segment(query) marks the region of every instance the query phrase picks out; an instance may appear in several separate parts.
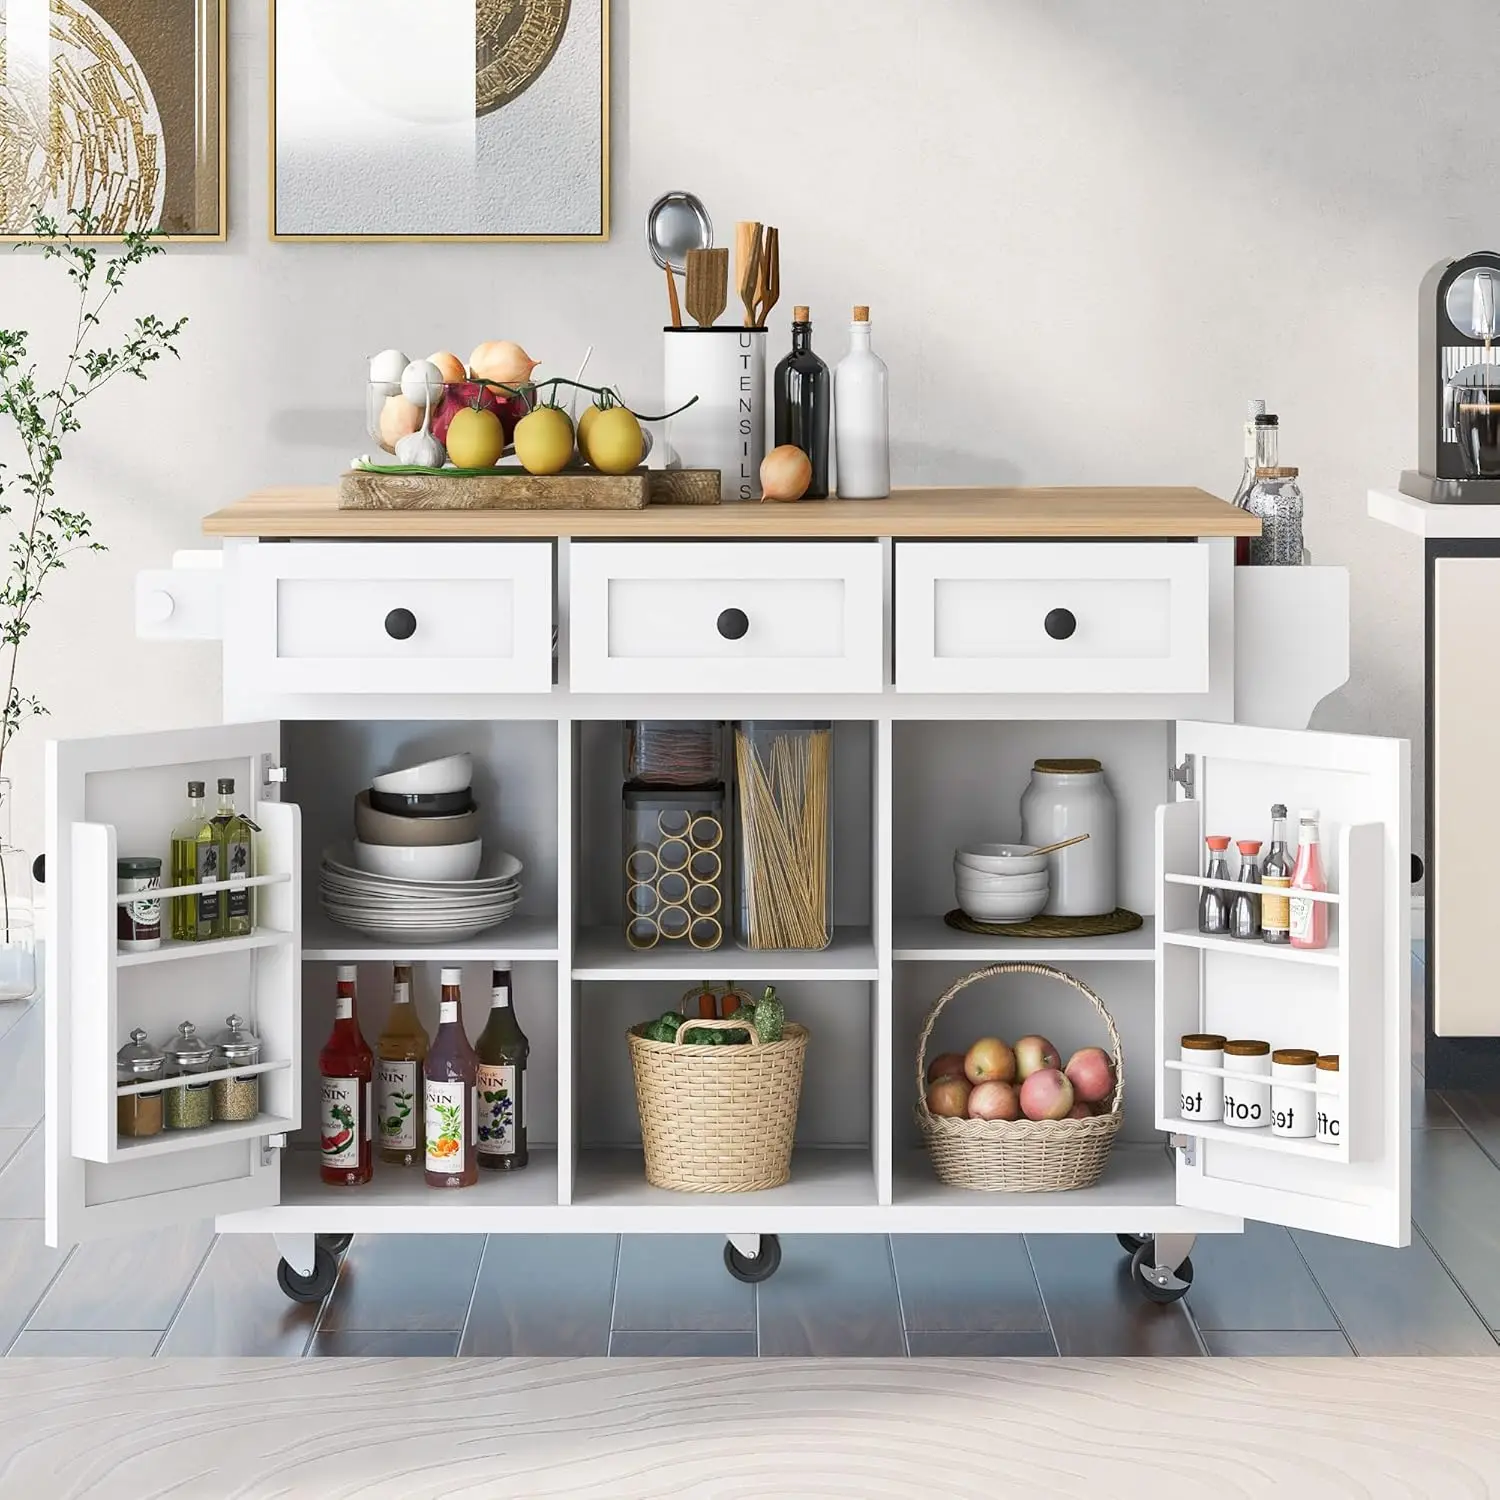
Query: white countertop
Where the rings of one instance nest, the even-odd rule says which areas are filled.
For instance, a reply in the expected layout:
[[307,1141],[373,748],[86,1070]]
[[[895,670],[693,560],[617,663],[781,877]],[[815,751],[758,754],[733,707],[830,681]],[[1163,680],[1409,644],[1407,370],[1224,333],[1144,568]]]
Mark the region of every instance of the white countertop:
[[1485,539],[1500,538],[1500,505],[1448,504],[1432,504],[1406,495],[1395,489],[1371,489],[1368,494],[1368,512],[1375,519],[1422,538],[1457,539]]

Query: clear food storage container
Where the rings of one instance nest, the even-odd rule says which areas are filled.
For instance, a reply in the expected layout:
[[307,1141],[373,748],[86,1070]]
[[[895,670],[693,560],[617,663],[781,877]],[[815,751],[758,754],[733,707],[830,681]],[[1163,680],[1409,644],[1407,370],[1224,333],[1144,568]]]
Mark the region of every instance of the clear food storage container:
[[[260,1074],[250,1074],[217,1079],[212,1084],[212,1119],[221,1122],[242,1122],[255,1119],[260,1109]],[[226,1030],[216,1038],[215,1072],[230,1067],[256,1065],[260,1060],[261,1042],[236,1014],[227,1018]]]
[[695,788],[722,783],[722,725],[719,721],[629,720],[625,726],[625,776],[627,780],[648,785]]
[[743,947],[759,950],[813,950],[827,947],[832,937],[832,890],[830,874],[832,723],[743,721],[734,725],[738,890],[736,936]]
[[[211,1082],[184,1082],[168,1087],[165,1092],[165,1127],[169,1130],[201,1128],[212,1123]],[[192,1022],[182,1022],[176,1035],[163,1049],[168,1059],[167,1074],[175,1079],[215,1071],[214,1048],[198,1036]]]
[[[167,1060],[165,1055],[150,1045],[146,1030],[137,1028],[130,1033],[130,1041],[117,1053],[117,1085],[123,1089],[163,1078]],[[121,1137],[136,1138],[151,1137],[161,1132],[163,1124],[163,1093],[158,1090],[120,1095],[117,1101],[117,1129]]]
[[716,950],[723,942],[728,883],[727,797],[723,784],[692,790],[627,787],[623,794],[623,853],[624,928],[627,944],[643,951],[664,943],[682,943],[703,951]]

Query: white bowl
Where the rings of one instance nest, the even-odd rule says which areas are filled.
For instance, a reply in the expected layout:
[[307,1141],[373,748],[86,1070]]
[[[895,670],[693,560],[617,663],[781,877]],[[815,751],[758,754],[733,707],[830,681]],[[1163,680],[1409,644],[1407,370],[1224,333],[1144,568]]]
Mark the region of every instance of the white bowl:
[[1010,923],[1026,921],[1040,914],[1050,897],[1047,890],[1007,895],[960,893],[959,904],[966,915],[976,921],[995,923]]
[[454,793],[463,791],[472,785],[472,756],[466,753],[446,757],[395,770],[373,778],[371,784],[374,790],[385,793],[418,794]]
[[1050,856],[1032,854],[1032,846],[1004,844],[982,844],[955,851],[955,862],[973,870],[989,874],[1034,874],[1047,869]]
[[355,839],[352,845],[354,862],[360,870],[385,877],[420,881],[466,881],[474,879],[478,872],[483,850],[482,839],[461,844],[420,847],[408,847],[368,844]]
[[1034,874],[1006,875],[989,875],[955,863],[954,871],[956,884],[959,889],[1000,895],[1007,894],[1017,894],[1048,889],[1050,882],[1050,873],[1044,870]]

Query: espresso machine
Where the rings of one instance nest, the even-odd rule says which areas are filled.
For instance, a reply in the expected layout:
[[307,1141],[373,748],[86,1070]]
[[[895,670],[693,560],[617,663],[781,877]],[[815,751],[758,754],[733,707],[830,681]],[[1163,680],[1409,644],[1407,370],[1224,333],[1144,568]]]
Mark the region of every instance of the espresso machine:
[[1500,253],[1477,252],[1433,267],[1423,279],[1420,290],[1419,469],[1402,473],[1401,492],[1430,503],[1500,503]]

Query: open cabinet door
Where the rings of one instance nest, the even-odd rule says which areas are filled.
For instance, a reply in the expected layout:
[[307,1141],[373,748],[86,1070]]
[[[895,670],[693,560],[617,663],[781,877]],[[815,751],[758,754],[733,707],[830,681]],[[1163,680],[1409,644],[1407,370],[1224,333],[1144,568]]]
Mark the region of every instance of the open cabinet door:
[[[1409,752],[1405,741],[1205,723],[1177,725],[1177,755],[1192,758],[1193,796],[1157,810],[1156,1114],[1158,1126],[1188,1140],[1178,1153],[1177,1198],[1182,1205],[1381,1244],[1404,1246],[1410,1237],[1410,1079]],[[1288,844],[1295,846],[1299,812],[1317,810],[1328,889],[1329,942],[1325,950],[1306,950],[1198,933],[1205,835],[1267,841],[1273,803],[1288,807]],[[1276,1135],[1269,1124],[1251,1128],[1184,1117],[1180,1038],[1195,1031],[1339,1055],[1344,1117],[1337,1143]],[[1284,1101],[1306,1100],[1307,1120],[1315,1119],[1316,1095],[1287,1092]]]
[[[275,1204],[279,1197],[279,1153],[271,1144],[300,1123],[301,850],[299,809],[277,801],[280,725],[271,722],[48,744],[46,821],[47,899],[45,991],[45,1190],[47,1243],[53,1246]],[[260,1111],[251,1118],[136,1136],[118,1128],[117,1052],[139,1028],[158,1049],[188,1020],[211,1043],[234,1013],[262,1040],[259,1064],[235,1068],[231,1076],[258,1078]],[[213,813],[219,778],[234,779],[236,806],[259,824],[253,875],[217,887],[221,902],[249,900],[255,927],[249,935],[197,942],[171,940],[171,831],[187,815],[186,783],[204,781]],[[121,856],[152,856],[162,859],[162,945],[150,951],[121,952],[118,945],[116,859]]]

